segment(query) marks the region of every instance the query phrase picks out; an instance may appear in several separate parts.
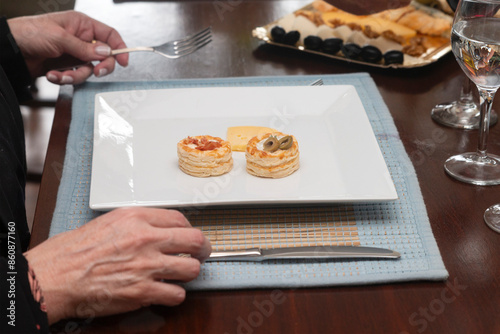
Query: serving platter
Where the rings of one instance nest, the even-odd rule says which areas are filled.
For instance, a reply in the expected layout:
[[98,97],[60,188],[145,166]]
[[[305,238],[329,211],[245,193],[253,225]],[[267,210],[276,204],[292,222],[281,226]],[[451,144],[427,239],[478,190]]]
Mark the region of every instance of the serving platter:
[[[315,50],[307,48],[304,44],[303,40],[306,35],[315,34],[310,27],[306,28],[302,32],[300,25],[294,24],[292,17],[304,19],[302,13],[306,12],[315,16],[320,16],[324,13],[319,11],[317,3],[321,3],[323,1],[315,1],[270,23],[254,28],[252,32],[253,37],[265,42],[265,43],[306,53],[314,54],[334,59],[372,67],[401,69],[406,68],[416,68],[428,65],[435,62],[451,51],[450,35],[451,29],[445,31],[438,36],[430,36],[418,33],[416,37],[425,39],[426,50],[424,53],[417,55],[404,54],[404,61],[401,63],[393,63],[387,64],[383,61],[373,62],[365,61],[359,57],[353,58],[349,58],[344,55],[342,51],[331,54],[321,50]],[[301,38],[295,45],[290,45],[272,40],[271,31],[274,27],[285,25],[286,31],[297,30],[301,34]],[[451,25],[453,18],[450,14],[444,12],[438,9],[424,5],[416,1],[412,1],[410,5],[420,12],[431,17],[446,21]],[[351,43],[348,37],[340,37],[344,39],[344,43]],[[366,45],[370,45],[371,41],[369,38],[361,47]],[[372,43],[377,46],[381,43],[377,41]],[[317,28],[323,28],[325,24],[323,21],[323,27],[319,26]],[[353,39],[358,42],[357,38]],[[317,25],[321,23],[315,22]]]
[[[201,207],[213,205],[281,204],[392,201],[398,198],[394,185],[360,98],[352,85],[332,86],[228,87],[186,88],[99,93],[95,98],[94,139],[90,197],[90,208],[97,210],[106,210],[126,206],[181,207]],[[300,152],[300,169],[288,177],[277,179],[258,178],[247,173],[244,152],[233,152],[234,166],[229,173],[217,177],[199,178],[185,174],[179,169],[176,148],[177,142],[188,136],[209,135],[225,138],[228,127],[248,125],[269,127],[296,136]]]

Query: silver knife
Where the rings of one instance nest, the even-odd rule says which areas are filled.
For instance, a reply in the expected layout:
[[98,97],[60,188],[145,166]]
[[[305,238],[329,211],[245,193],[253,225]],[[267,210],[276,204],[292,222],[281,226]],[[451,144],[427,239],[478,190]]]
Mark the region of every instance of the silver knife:
[[206,261],[260,261],[282,259],[346,259],[379,258],[395,259],[400,258],[400,253],[387,249],[371,247],[357,246],[312,246],[308,247],[297,247],[285,248],[265,249],[255,248],[243,250],[239,250],[212,252],[210,256]]

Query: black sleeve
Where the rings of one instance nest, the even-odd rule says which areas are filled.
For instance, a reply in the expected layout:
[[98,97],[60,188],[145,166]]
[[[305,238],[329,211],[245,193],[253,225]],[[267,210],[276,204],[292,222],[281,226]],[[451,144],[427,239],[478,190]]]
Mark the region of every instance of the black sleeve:
[[21,52],[8,26],[6,18],[0,16],[0,64],[3,68],[11,85],[14,89],[16,96],[19,101],[23,101],[31,99],[31,94],[28,88],[32,81],[31,77]]
[[[26,215],[24,203],[25,197],[25,183],[26,167],[24,133],[22,119],[18,103],[17,96],[22,96],[23,92],[30,81],[22,56],[13,40],[9,40],[11,36],[4,19],[0,19],[0,309],[0,333],[48,333],[48,322],[46,313],[42,310],[39,302],[35,300],[30,283],[28,264],[22,253],[27,249],[30,236],[26,220]],[[10,77],[3,70],[3,66],[9,67]],[[10,85],[9,78],[15,82],[15,89]]]
[[2,309],[1,316],[0,333],[9,334],[49,333],[48,322],[46,314],[42,307],[41,303],[34,300],[31,288],[31,284],[28,277],[32,274],[29,270],[26,260],[21,253],[14,251],[10,253],[13,256],[6,258],[0,258],[0,269],[2,273],[0,285],[3,296],[0,303]]

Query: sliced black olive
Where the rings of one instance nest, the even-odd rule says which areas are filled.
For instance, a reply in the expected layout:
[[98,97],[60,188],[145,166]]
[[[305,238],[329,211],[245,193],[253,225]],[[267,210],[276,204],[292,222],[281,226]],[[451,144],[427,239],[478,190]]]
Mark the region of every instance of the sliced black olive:
[[279,140],[275,137],[274,136],[270,136],[264,143],[263,145],[264,151],[273,152],[274,152],[279,149],[280,144]]
[[279,43],[281,43],[286,33],[286,32],[283,28],[279,26],[276,26],[271,29],[271,36],[273,41]]
[[341,49],[341,50],[344,55],[345,56],[350,59],[355,59],[359,57],[361,53],[361,48],[359,45],[352,43],[348,43],[350,44],[344,44]]
[[384,61],[386,65],[393,64],[403,64],[404,60],[404,55],[401,51],[393,50],[394,51],[389,51],[384,54]]
[[294,45],[298,42],[300,38],[300,34],[298,31],[294,30],[295,31],[291,31],[285,34],[283,37],[282,43],[289,45]]
[[279,149],[284,150],[291,148],[293,143],[293,137],[291,136],[285,136],[279,140]]
[[338,38],[330,38],[323,40],[322,47],[322,48],[325,53],[331,54],[335,54],[339,52],[343,44],[343,40]]
[[382,53],[377,47],[368,45],[369,46],[364,46],[361,50],[361,57],[364,61],[372,63],[376,63],[380,61],[382,58]]
[[321,48],[323,40],[319,37],[318,36],[310,35],[311,36],[307,36],[304,40],[304,44],[305,48],[312,50],[318,50]]

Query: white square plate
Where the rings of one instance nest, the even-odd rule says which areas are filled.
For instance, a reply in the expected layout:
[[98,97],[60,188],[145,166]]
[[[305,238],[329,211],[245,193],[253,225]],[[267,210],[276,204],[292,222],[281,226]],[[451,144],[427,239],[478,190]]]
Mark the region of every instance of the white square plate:
[[[387,201],[397,199],[396,190],[360,99],[354,86],[335,86],[247,87],[224,87],[121,91],[97,94],[95,98],[95,119],[93,157],[90,196],[90,208],[97,210],[106,210],[126,206],[180,207],[215,205],[257,204],[360,202]],[[227,127],[243,125],[267,126],[295,136],[298,140],[300,152],[300,169],[290,176],[280,179],[259,178],[246,173],[244,152],[233,152],[234,166],[231,172],[221,176],[206,178],[196,178],[183,173],[178,167],[176,143],[187,136],[208,135],[226,138]]]

